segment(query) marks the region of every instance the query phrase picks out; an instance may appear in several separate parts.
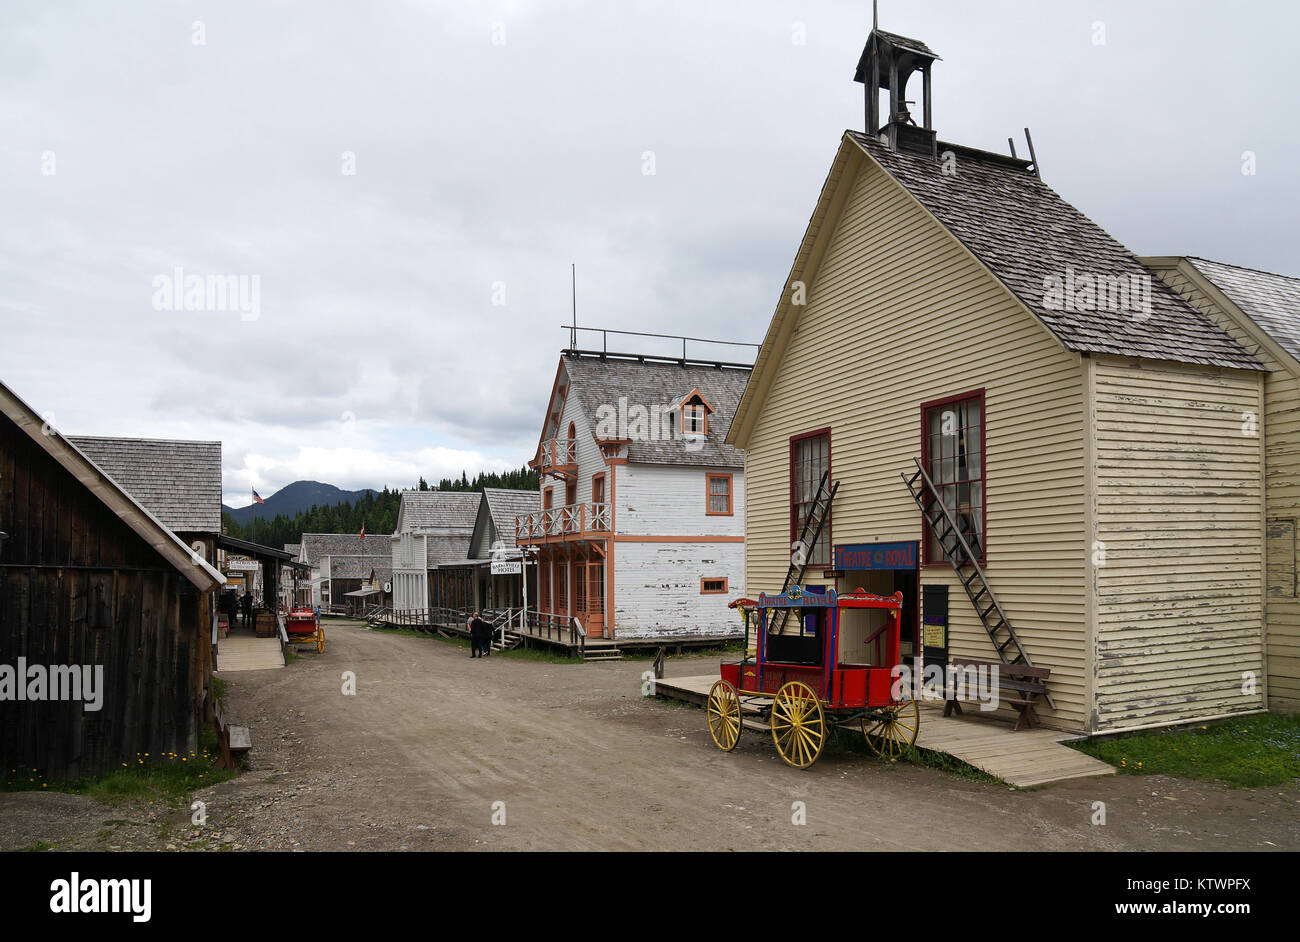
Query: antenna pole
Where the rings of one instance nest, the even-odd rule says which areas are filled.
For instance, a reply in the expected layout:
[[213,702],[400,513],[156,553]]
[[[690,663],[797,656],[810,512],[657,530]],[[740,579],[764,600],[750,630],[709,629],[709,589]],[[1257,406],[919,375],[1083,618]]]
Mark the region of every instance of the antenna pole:
[[1024,129],[1030,154],[1030,158],[1033,163],[1034,172],[1039,179],[1041,179],[1041,170],[1037,159],[1029,129],[1027,127]]
[[878,0],[873,0],[873,30],[878,29]]
[[571,332],[571,349],[576,349],[576,263],[571,263],[572,290],[573,318],[573,326]]

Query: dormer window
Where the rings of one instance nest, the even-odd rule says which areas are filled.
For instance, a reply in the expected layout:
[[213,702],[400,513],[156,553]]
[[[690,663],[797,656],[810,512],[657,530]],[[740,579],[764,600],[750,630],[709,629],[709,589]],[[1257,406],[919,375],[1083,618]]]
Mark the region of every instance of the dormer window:
[[700,437],[708,435],[709,415],[714,411],[712,406],[698,389],[694,389],[673,404],[672,413],[673,419],[681,430],[682,436]]
[[699,404],[683,405],[682,414],[682,429],[684,434],[691,434],[702,435],[707,434],[707,412],[704,406]]

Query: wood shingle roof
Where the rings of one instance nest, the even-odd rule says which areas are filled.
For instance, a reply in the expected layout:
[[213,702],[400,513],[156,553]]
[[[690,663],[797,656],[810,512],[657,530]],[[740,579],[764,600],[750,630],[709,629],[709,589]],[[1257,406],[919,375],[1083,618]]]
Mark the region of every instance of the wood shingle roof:
[[[954,172],[944,172],[945,161],[896,151],[857,131],[845,135],[892,177],[993,273],[1068,349],[1083,353],[1112,354],[1241,369],[1262,370],[1260,362],[1222,329],[1203,316],[1143,266],[1132,253],[1038,178],[1025,161],[940,142],[938,152],[952,151]],[[1149,286],[1150,311],[1108,310],[1100,302],[1091,310],[1086,304],[1054,302],[1051,286],[1085,275],[1095,279],[1116,278]]]
[[1300,279],[1189,256],[1188,261],[1296,360],[1300,361]]
[[221,442],[184,441],[94,436],[68,436],[68,440],[173,532],[221,533]]
[[687,363],[645,361],[625,358],[579,355],[565,357],[563,364],[592,428],[596,430],[604,407],[620,410],[620,399],[626,399],[625,412],[636,404],[648,410],[653,406],[665,408],[696,388],[713,407],[707,436],[700,442],[664,435],[631,441],[627,447],[627,460],[633,463],[744,468],[743,452],[724,442],[751,371],[748,367],[721,366]]

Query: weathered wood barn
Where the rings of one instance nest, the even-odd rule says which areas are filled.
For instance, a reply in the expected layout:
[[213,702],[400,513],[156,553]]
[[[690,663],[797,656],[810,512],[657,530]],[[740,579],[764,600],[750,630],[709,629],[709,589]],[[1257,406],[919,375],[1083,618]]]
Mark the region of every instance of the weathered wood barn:
[[[1080,731],[1113,731],[1247,713],[1264,709],[1264,364],[1235,337],[1158,280],[1131,253],[1043,182],[1035,162],[938,141],[930,119],[932,51],[920,42],[873,29],[858,68],[870,133],[844,133],[726,440],[745,451],[747,583],[750,593],[780,590],[806,519],[819,517],[821,474],[840,485],[808,562],[805,581],[905,594],[909,653],[945,663],[951,657],[1026,659],[1051,670],[1044,724]],[[920,73],[925,114],[917,125],[907,109],[908,81]]]
[[396,528],[391,538],[391,562],[393,573],[393,609],[400,612],[424,611],[435,608],[465,609],[472,604],[473,592],[472,570],[464,566],[440,570],[442,564],[467,559],[481,498],[478,493],[424,490],[403,490]]
[[537,612],[557,619],[580,618],[589,636],[627,639],[737,635],[742,625],[727,603],[744,592],[745,471],[741,453],[723,441],[749,373],[749,366],[630,354],[586,353],[570,349],[561,355],[533,462],[543,481],[539,507],[518,518],[516,542],[535,551],[538,569]]
[[1196,309],[1247,347],[1266,367],[1262,429],[1265,459],[1266,548],[1266,586],[1265,609],[1268,704],[1273,710],[1300,711],[1300,595],[1297,577],[1300,518],[1300,279],[1197,258],[1161,257],[1142,260]]
[[[73,777],[116,767],[140,753],[188,752],[196,748],[211,681],[211,593],[223,583],[222,576],[58,431],[50,427],[7,387],[0,383],[0,642],[0,759],[7,769],[34,769],[51,778]],[[60,674],[62,699],[48,699]],[[36,678],[43,673],[47,681],[37,689]]]
[[222,446],[220,441],[186,441],[96,436],[68,436],[70,441],[165,526],[193,548],[200,551],[209,563],[217,563],[218,540],[221,535],[221,478]]

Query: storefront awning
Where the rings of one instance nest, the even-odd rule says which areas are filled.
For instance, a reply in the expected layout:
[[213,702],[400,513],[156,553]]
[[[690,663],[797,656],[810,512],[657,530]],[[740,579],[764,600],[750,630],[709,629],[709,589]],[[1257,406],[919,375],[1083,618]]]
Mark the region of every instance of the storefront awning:
[[345,593],[345,597],[354,597],[361,598],[382,593],[383,589],[376,587],[367,587],[351,592]]

